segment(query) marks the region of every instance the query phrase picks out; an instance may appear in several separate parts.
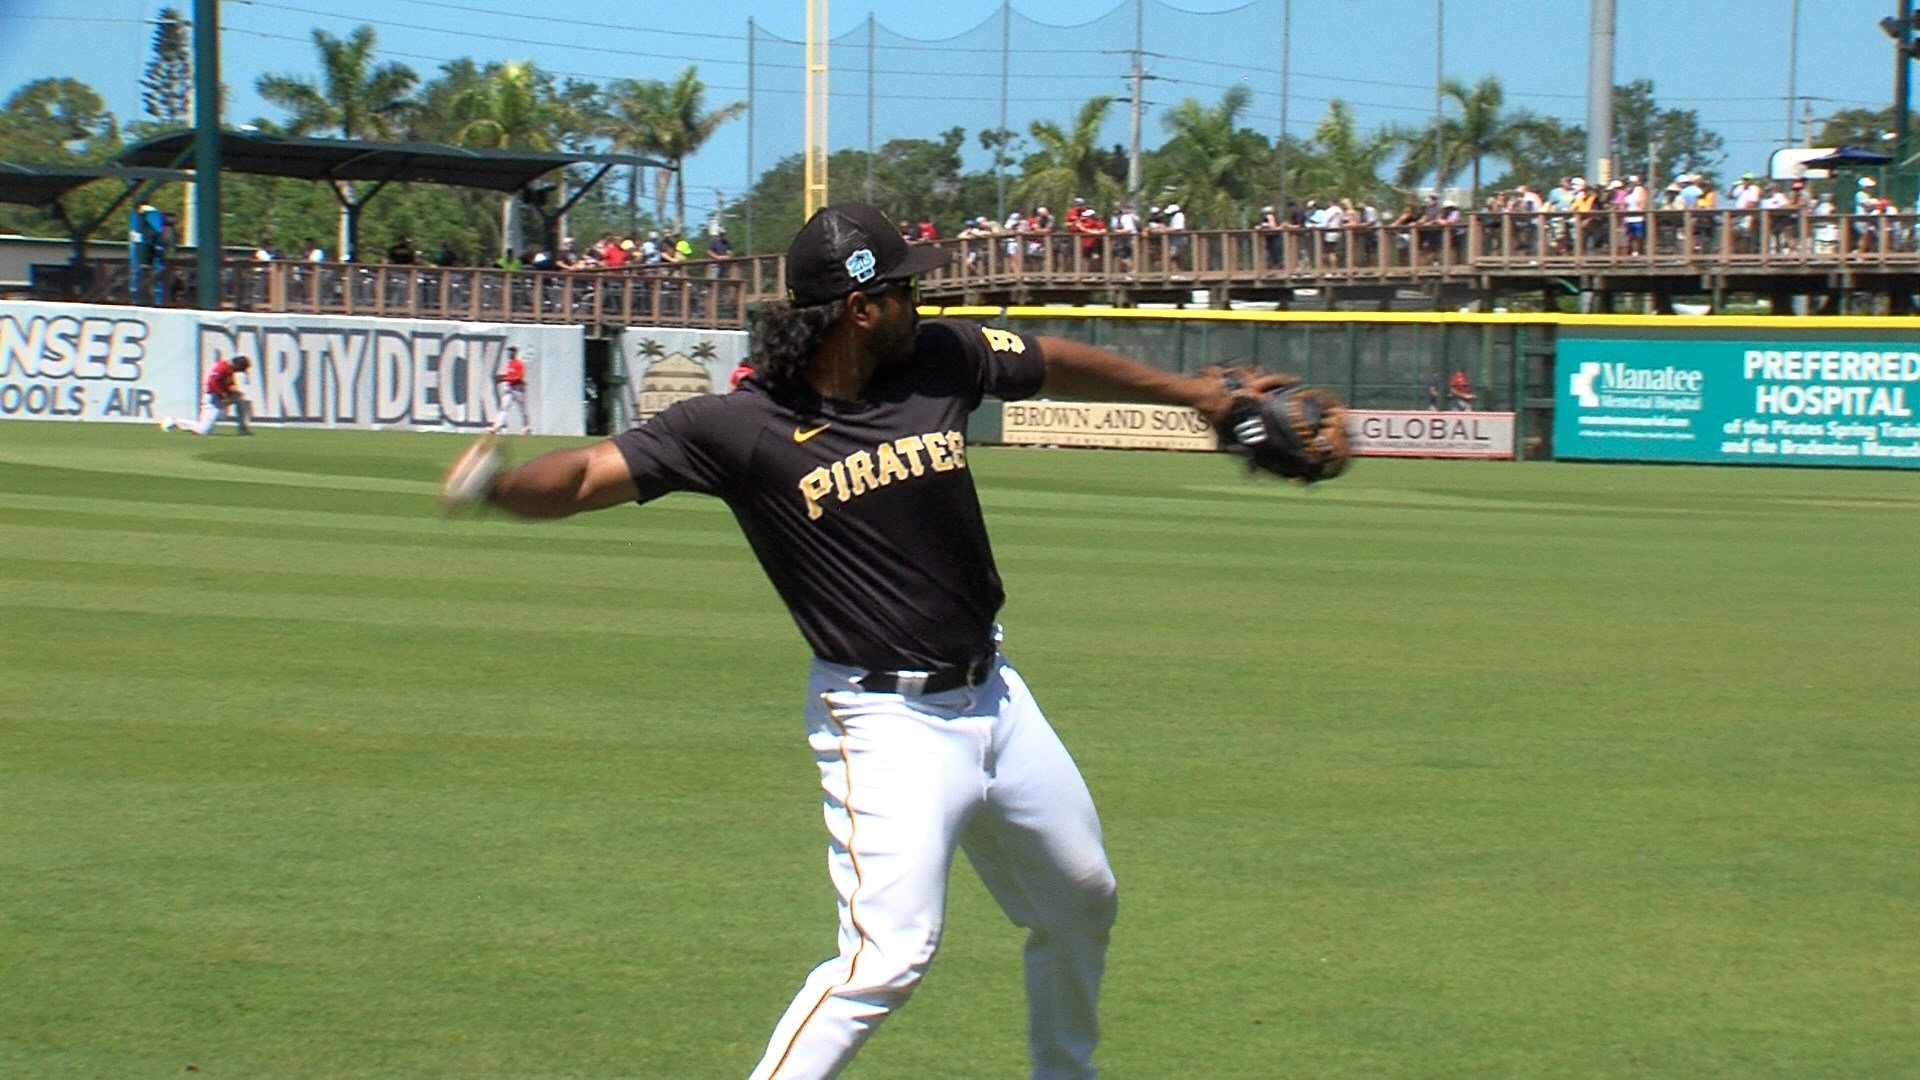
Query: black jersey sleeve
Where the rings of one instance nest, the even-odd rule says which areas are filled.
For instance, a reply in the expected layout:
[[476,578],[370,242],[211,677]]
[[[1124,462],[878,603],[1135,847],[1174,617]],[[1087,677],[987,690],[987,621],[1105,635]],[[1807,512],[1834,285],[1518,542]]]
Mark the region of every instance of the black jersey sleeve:
[[734,484],[750,453],[750,437],[760,426],[755,423],[728,423],[729,406],[747,401],[741,395],[704,395],[678,402],[639,425],[612,438],[623,455],[643,503],[677,490],[722,495]]
[[1041,389],[1046,373],[1044,357],[1038,339],[1015,332],[964,321],[941,319],[923,324],[922,334],[934,336],[944,351],[951,351],[968,372],[972,406],[977,407],[982,398],[989,395],[1006,400],[1019,400],[1033,396]]

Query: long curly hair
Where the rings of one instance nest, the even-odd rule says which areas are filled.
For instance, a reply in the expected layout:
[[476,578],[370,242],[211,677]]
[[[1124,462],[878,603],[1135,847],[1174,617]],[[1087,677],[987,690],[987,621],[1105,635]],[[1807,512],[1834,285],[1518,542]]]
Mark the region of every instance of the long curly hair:
[[786,301],[772,301],[755,306],[749,313],[751,356],[749,363],[759,381],[777,396],[798,388],[806,365],[832,326],[845,311],[845,305],[837,302],[796,308]]

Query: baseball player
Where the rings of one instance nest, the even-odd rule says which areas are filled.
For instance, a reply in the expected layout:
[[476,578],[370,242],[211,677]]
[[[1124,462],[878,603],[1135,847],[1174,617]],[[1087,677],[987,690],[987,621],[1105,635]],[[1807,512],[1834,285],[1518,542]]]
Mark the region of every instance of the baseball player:
[[504,432],[508,427],[509,414],[517,414],[523,435],[531,434],[530,420],[527,412],[525,367],[517,347],[508,346],[507,358],[496,378],[500,386],[500,412],[489,430],[495,433]]
[[240,436],[252,435],[250,424],[250,406],[240,381],[251,368],[250,357],[240,356],[230,360],[219,360],[209,370],[203,384],[202,402],[197,419],[191,422],[166,416],[158,422],[162,431],[191,431],[202,436],[209,435],[223,414],[230,408]]
[[[815,968],[778,1022],[751,1080],[818,1080],[838,1075],[873,1029],[909,997],[940,943],[949,862],[962,850],[1000,905],[1027,932],[1025,954],[1031,1076],[1037,1080],[1095,1078],[1096,1005],[1117,894],[1093,802],[1082,776],[1004,652],[996,619],[1004,597],[970,470],[965,420],[987,394],[1015,400],[1039,393],[1190,404],[1218,423],[1236,400],[1223,380],[1169,373],[1090,346],[948,320],[918,321],[914,277],[948,261],[937,246],[908,246],[878,209],[846,203],[818,211],[800,230],[788,251],[789,301],[762,313],[752,374],[734,392],[682,400],[633,430],[593,446],[556,451],[504,472],[495,440],[483,439],[456,461],[441,488],[446,509],[486,503],[525,518],[555,518],[694,490],[724,499],[814,654],[807,676],[804,722],[823,788],[829,876],[838,898],[838,953]],[[1272,389],[1288,380],[1261,375],[1243,393]]]

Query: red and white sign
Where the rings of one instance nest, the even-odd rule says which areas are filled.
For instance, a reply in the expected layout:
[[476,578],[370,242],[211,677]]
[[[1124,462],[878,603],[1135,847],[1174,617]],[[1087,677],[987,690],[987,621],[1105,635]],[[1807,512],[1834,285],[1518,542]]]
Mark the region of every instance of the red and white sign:
[[1507,412],[1349,410],[1349,433],[1355,453],[1362,456],[1510,459],[1515,456],[1515,413]]

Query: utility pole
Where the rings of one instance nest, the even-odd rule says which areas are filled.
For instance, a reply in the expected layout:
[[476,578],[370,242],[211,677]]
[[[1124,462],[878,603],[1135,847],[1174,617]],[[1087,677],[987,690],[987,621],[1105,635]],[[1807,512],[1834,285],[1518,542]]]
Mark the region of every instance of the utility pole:
[[755,88],[756,61],[755,46],[757,34],[755,20],[749,15],[748,22],[748,56],[747,73],[748,95],[746,166],[746,210],[743,254],[755,253],[753,234],[754,218],[754,202],[753,193],[757,178],[754,171],[754,138],[757,103]]
[[1613,108],[1615,8],[1613,0],[1590,0],[1591,8],[1586,166],[1589,181],[1604,186],[1612,177]]
[[1006,220],[1006,180],[1004,162],[1009,150],[1008,117],[1008,101],[1010,46],[1010,0],[1003,0],[1001,11],[1001,24],[1002,36],[998,131],[1001,142],[995,149],[995,170],[997,205],[995,225]]
[[218,0],[195,0],[194,51],[195,104],[196,290],[197,306],[206,311],[220,308],[220,278],[223,252],[220,199],[220,78]]
[[1135,0],[1136,35],[1132,57],[1132,101],[1130,127],[1130,146],[1127,187],[1130,204],[1137,215],[1140,211],[1142,182],[1141,161],[1142,90],[1145,77],[1143,69],[1144,29],[1144,0]]
[[863,189],[863,200],[869,204],[873,203],[874,112],[875,46],[875,16],[870,12],[867,21],[867,44],[866,59],[867,63],[866,98],[866,148],[865,177]]
[[1783,145],[1790,148],[1795,144],[1794,129],[1797,96],[1797,59],[1799,39],[1800,11],[1800,0],[1792,0],[1790,12],[1790,28],[1786,120],[1786,133]]

